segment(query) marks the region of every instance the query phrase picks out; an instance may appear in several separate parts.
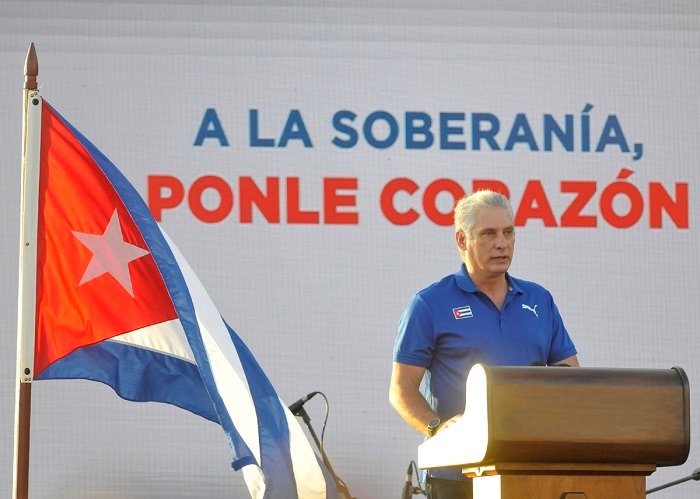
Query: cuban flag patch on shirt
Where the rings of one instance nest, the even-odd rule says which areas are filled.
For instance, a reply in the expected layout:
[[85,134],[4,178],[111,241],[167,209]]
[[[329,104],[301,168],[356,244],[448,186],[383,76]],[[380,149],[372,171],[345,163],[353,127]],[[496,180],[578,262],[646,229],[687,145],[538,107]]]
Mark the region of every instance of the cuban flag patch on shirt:
[[460,307],[454,308],[452,309],[455,319],[464,319],[473,317],[473,315],[470,306],[462,306],[464,307]]

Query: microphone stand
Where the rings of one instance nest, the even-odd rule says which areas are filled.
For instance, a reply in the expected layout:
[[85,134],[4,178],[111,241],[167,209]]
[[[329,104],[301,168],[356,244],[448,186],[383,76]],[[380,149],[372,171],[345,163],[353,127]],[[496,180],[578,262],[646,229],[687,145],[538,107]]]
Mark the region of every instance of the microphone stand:
[[647,489],[646,494],[650,494],[657,491],[685,482],[692,479],[692,480],[699,481],[700,479],[700,468],[694,470],[692,474],[686,477],[668,483],[648,490]]
[[302,406],[295,412],[295,416],[301,417],[308,429],[321,454],[322,460],[328,470],[332,476],[340,495],[348,499],[353,499],[346,485],[338,477],[332,467],[325,452],[322,447],[318,438],[311,424],[311,420],[308,414]]

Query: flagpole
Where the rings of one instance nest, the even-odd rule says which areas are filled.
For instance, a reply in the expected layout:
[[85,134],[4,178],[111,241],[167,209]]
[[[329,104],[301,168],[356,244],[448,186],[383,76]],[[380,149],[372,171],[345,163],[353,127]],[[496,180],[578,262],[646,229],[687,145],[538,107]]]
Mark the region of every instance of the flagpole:
[[41,98],[37,89],[38,62],[34,45],[30,43],[25,63],[25,79],[24,86],[21,215],[19,263],[18,308],[17,359],[15,421],[15,438],[13,478],[13,499],[28,499],[29,454],[31,402],[31,383],[33,379],[35,326],[36,290],[37,225],[38,217],[38,194],[41,136]]

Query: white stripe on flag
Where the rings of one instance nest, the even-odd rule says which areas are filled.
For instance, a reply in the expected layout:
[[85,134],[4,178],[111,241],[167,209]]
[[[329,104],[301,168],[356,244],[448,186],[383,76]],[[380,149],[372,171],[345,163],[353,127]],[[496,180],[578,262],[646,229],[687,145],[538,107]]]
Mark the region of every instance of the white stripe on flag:
[[258,498],[262,499],[264,497],[266,489],[263,471],[256,465],[247,465],[241,469],[247,487],[252,498],[256,499]]
[[[247,383],[246,377],[227,327],[202,284],[183,256],[162,229],[161,230],[180,268],[191,296],[205,348],[217,389],[237,430],[255,456],[259,464],[261,459],[258,431],[257,413]],[[288,423],[290,438],[290,452],[298,497],[306,499],[326,499],[326,489],[325,478],[314,452],[296,417],[288,410],[284,402],[280,400]],[[253,498],[263,498],[265,493],[265,484],[263,472],[256,464],[243,467],[244,478]]]
[[317,498],[322,499],[326,499],[326,483],[314,452],[308,439],[304,433],[295,416],[289,411],[284,403],[280,401],[285,409],[290,435],[290,448],[292,461],[297,488],[297,493],[299,498],[310,499]]
[[179,319],[159,323],[114,337],[107,341],[135,346],[174,357],[191,363],[196,365],[195,359]]
[[237,430],[254,455],[258,463],[260,463],[260,451],[256,410],[247,383],[245,374],[225,324],[205,289],[183,256],[161,227],[161,231],[171,250],[181,271],[190,294],[216,387]]

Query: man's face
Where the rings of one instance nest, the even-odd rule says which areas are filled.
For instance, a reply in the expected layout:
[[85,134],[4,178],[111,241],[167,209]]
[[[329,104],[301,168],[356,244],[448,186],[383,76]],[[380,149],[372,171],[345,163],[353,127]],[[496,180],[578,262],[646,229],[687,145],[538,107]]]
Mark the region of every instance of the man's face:
[[[508,269],[511,263],[514,249],[515,233],[513,222],[507,210],[502,208],[480,208],[477,213],[477,222],[473,228],[471,238],[463,236],[465,263],[470,274],[479,279],[486,279],[503,275]],[[460,244],[460,236],[458,235],[458,244]]]

